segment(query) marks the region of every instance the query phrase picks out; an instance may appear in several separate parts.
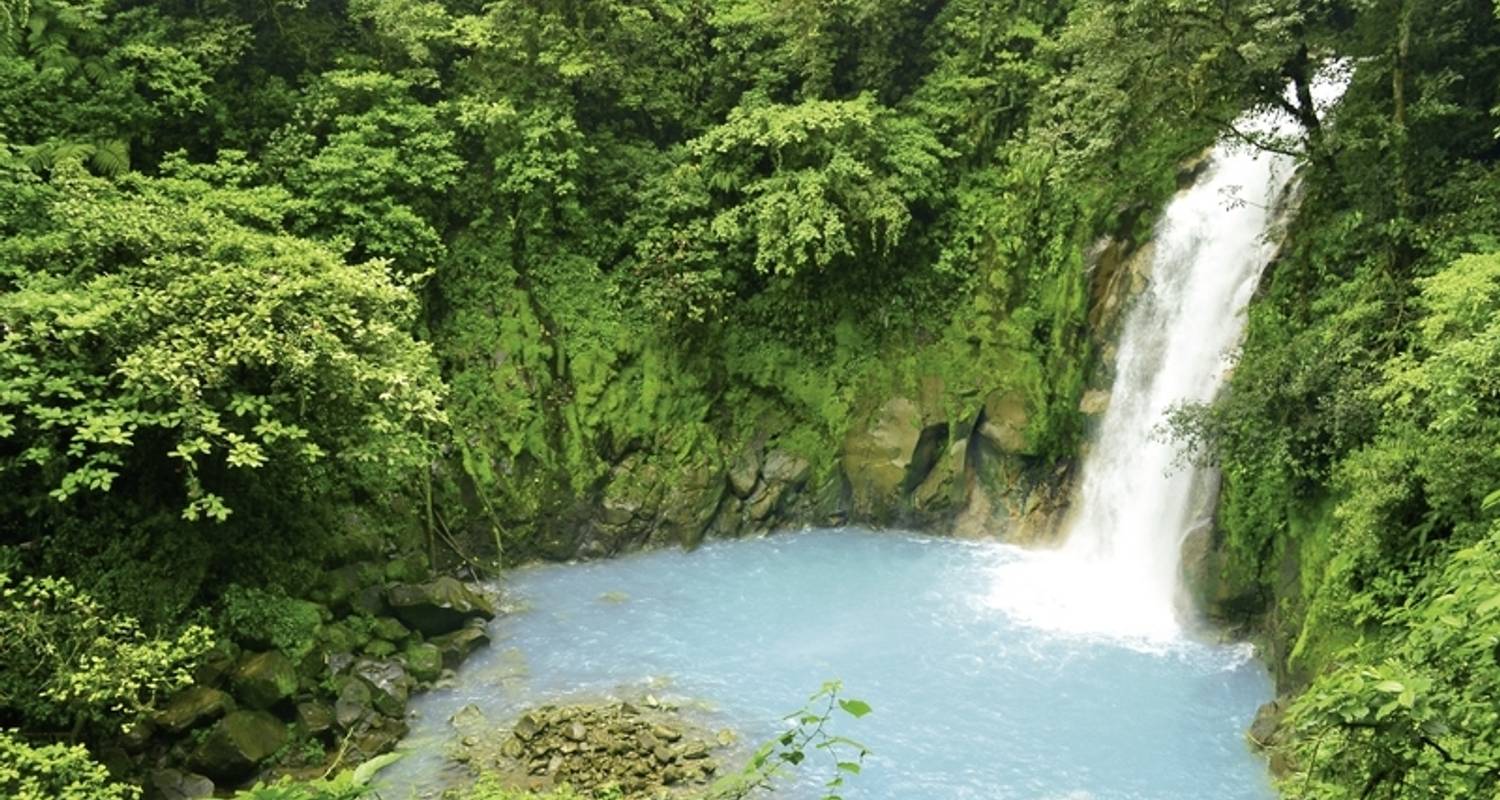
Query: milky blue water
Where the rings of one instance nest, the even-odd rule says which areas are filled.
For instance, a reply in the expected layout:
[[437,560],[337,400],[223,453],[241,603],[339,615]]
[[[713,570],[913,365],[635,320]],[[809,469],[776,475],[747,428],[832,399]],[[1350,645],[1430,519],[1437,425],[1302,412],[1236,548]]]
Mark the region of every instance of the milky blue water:
[[[1104,639],[1071,637],[1016,624],[990,601],[1002,566],[1031,556],[1008,547],[840,529],[710,545],[692,553],[652,552],[599,563],[531,568],[509,574],[504,583],[507,600],[526,607],[491,624],[495,642],[464,665],[457,686],[419,697],[409,756],[384,776],[389,798],[412,786],[433,786],[443,769],[436,751],[453,734],[447,718],[469,702],[481,706],[490,720],[509,724],[521,710],[545,701],[652,694],[684,703],[690,714],[712,729],[736,728],[748,742],[766,739],[784,729],[781,719],[827,679],[842,679],[848,695],[871,703],[875,713],[839,724],[838,732],[861,740],[873,753],[845,796],[865,800],[1050,799],[1253,800],[1272,797],[1264,765],[1245,745],[1244,730],[1272,690],[1269,678],[1244,648],[1180,642],[1146,649]],[[815,797],[813,788],[791,786],[781,797]],[[810,760],[808,783],[827,772]]]

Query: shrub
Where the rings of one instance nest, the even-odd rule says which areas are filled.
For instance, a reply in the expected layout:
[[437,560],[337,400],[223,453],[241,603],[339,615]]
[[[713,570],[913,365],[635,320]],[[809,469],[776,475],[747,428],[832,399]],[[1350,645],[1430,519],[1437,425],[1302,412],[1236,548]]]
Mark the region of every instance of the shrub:
[[0,730],[0,796],[13,800],[136,800],[141,794],[137,787],[112,782],[106,769],[92,759],[86,749],[80,746],[57,744],[36,747],[20,739],[11,731]]

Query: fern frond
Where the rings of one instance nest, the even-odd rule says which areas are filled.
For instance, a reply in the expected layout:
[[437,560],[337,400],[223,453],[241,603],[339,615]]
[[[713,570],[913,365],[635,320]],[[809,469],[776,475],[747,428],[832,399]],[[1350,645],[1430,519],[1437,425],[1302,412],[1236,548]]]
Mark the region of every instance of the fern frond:
[[48,143],[37,145],[25,146],[20,149],[20,154],[24,164],[33,171],[40,172],[50,169],[55,162],[55,154],[53,145]]
[[101,175],[112,177],[121,174],[129,169],[129,160],[128,143],[121,140],[113,140],[95,143],[92,147],[90,162]]

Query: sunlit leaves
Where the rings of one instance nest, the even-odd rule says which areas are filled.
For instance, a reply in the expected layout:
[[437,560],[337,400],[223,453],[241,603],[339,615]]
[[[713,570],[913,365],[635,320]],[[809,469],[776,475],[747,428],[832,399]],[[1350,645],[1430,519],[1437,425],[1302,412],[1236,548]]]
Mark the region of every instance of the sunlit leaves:
[[41,480],[55,502],[80,493],[110,491],[124,475],[132,481],[176,473],[185,518],[222,520],[232,512],[236,472],[269,471],[274,480],[299,482],[308,466],[332,455],[342,464],[375,466],[377,473],[398,474],[424,459],[423,424],[440,422],[439,389],[426,352],[405,330],[415,306],[409,289],[389,278],[381,261],[351,265],[326,248],[275,229],[243,225],[233,217],[274,220],[276,213],[249,209],[267,195],[206,186],[195,179],[130,179],[118,188],[76,173],[55,183],[53,227],[9,240],[0,256],[34,266],[13,291],[0,296],[0,412],[6,414],[5,437],[21,445],[21,454],[0,464],[11,480]]
[[920,123],[902,119],[867,95],[848,101],[809,101],[787,107],[752,98],[731,113],[726,122],[691,144],[707,186],[729,203],[713,220],[711,234],[725,242],[748,242],[753,246],[755,268],[762,273],[792,275],[801,271],[827,268],[837,261],[864,253],[883,254],[903,239],[915,205],[936,195],[938,188],[930,182],[939,172],[947,152]]

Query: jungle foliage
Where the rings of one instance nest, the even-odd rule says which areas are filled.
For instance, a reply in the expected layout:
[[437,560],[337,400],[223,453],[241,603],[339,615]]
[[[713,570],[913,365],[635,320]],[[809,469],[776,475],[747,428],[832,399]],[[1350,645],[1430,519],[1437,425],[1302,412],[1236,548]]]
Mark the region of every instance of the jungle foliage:
[[[1086,251],[1102,233],[1140,241],[1186,160],[1220,134],[1297,156],[1305,165],[1300,211],[1251,315],[1249,340],[1226,398],[1187,424],[1226,477],[1220,529],[1226,605],[1260,622],[1287,685],[1304,690],[1286,727],[1287,792],[1312,797],[1420,797],[1495,791],[1494,725],[1479,709],[1495,678],[1493,490],[1500,486],[1500,175],[1500,18],[1488,0],[1070,0],[420,0],[167,0],[0,0],[0,508],[1,644],[0,728],[11,762],[47,791],[109,797],[75,743],[99,745],[171,687],[204,643],[206,624],[296,650],[317,623],[296,596],[327,563],[422,545],[440,508],[454,530],[486,530],[505,560],[545,553],[546,528],[603,492],[621,463],[648,464],[663,486],[769,436],[828,476],[845,430],[882,395],[938,378],[941,405],[972,415],[996,390],[1023,395],[1037,462],[1071,458],[1083,431],[1077,402],[1094,361]],[[1250,108],[1277,108],[1303,121],[1305,137],[1265,141],[1232,128]],[[1345,100],[1320,117],[1309,85],[1336,58],[1351,79]],[[56,653],[11,644],[66,629],[93,637]]]

